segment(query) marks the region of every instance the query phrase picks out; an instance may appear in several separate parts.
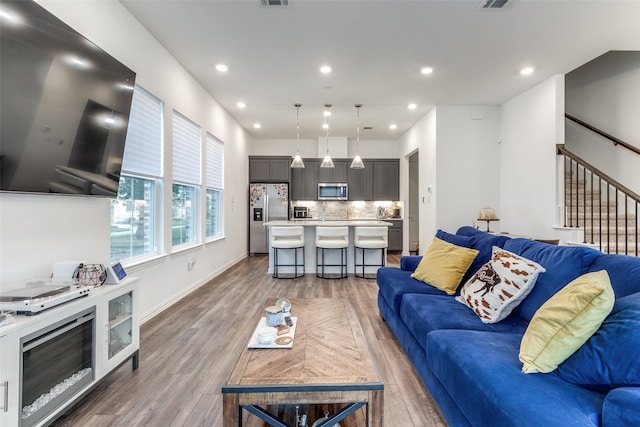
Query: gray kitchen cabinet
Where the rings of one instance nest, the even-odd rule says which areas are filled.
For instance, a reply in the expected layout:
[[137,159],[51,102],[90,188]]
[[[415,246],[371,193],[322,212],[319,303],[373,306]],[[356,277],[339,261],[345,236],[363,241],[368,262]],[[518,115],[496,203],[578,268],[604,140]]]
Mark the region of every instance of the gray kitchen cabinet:
[[290,182],[290,168],[291,158],[284,156],[249,156],[249,182]]
[[373,166],[373,200],[386,200],[393,201],[399,199],[399,159],[378,159],[372,160]]
[[363,160],[365,167],[364,169],[348,169],[348,199],[355,201],[368,201],[373,200],[373,163],[367,160]]
[[317,194],[318,172],[321,161],[317,159],[303,159],[306,168],[295,168],[291,170],[291,187],[290,191],[292,200],[317,200]]
[[390,220],[388,219],[384,221],[390,221],[394,225],[388,228],[388,251],[395,252],[403,250],[403,220]]
[[334,164],[335,168],[319,168],[317,182],[346,183],[348,180],[348,172],[350,163],[349,160],[343,159],[333,159]]

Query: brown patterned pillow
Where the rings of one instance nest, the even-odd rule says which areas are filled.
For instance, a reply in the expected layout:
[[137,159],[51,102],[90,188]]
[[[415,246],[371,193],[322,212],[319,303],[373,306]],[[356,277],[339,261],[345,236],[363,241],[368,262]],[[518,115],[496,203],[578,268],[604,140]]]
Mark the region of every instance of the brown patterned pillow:
[[484,323],[495,323],[507,317],[527,295],[531,292],[539,274],[546,271],[544,267],[532,261],[495,246],[494,245],[491,260],[482,266],[463,286],[457,300],[472,309]]

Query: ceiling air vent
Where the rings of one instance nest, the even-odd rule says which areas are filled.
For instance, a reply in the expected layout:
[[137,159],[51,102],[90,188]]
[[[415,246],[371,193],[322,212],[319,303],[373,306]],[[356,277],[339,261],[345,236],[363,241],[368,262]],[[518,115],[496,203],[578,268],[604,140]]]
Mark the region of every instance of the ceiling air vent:
[[270,7],[285,6],[289,6],[289,0],[259,0],[260,5],[264,7]]
[[506,7],[510,2],[512,0],[483,0],[479,8],[482,9],[493,10],[502,9]]

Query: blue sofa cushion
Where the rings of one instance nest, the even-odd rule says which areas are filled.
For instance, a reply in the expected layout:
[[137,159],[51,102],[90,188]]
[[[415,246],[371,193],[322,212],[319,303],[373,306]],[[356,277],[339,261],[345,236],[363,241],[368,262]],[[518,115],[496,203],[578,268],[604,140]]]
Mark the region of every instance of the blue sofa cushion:
[[526,329],[526,322],[518,316],[509,316],[502,321],[494,324],[484,324],[474,312],[458,302],[453,296],[443,295],[405,294],[400,305],[400,316],[417,341],[424,346],[427,334],[432,331],[447,329],[458,329],[523,334]]
[[590,248],[578,246],[556,246],[521,238],[513,238],[504,243],[504,249],[516,253],[545,267],[546,273],[540,275],[532,291],[514,311],[529,322],[534,314],[548,299],[573,280],[587,272],[596,258],[603,253]]
[[605,398],[602,411],[603,427],[636,426],[640,425],[640,412],[637,405],[640,400],[640,388],[617,388],[608,393]]
[[468,270],[463,283],[474,274],[487,262],[491,259],[493,246],[503,247],[506,241],[510,240],[509,236],[501,235],[495,235],[481,231],[469,226],[463,226],[457,230],[456,235],[472,238],[473,242],[471,248],[478,250],[479,252]]
[[407,271],[392,267],[384,267],[377,270],[377,283],[379,288],[379,292],[383,297],[395,313],[399,313],[401,300],[403,295],[409,293],[439,295],[446,295],[444,292],[437,289],[411,277],[412,271]]
[[608,272],[614,292],[617,298],[629,295],[634,293],[640,291],[640,257],[636,257],[621,255],[608,254],[601,255],[595,259],[589,270],[591,272],[605,269]]
[[582,346],[556,369],[557,375],[569,382],[600,391],[605,392],[617,387],[626,386],[640,386],[640,292],[616,300],[613,310],[593,336]]
[[469,248],[472,248],[473,242],[474,244],[474,239],[471,237],[453,234],[444,231],[439,229],[437,232],[435,237],[458,246]]
[[468,419],[472,420],[475,427],[516,426],[520,427],[559,426],[599,426],[603,399],[603,394],[566,382],[554,374],[523,374],[518,357],[521,335],[515,334],[457,330],[432,331],[427,337],[426,348],[427,361],[435,374]]

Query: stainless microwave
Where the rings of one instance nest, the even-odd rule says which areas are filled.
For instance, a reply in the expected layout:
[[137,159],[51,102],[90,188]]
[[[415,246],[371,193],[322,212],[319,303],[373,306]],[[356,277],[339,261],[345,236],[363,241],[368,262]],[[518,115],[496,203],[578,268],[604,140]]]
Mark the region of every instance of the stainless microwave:
[[348,200],[348,183],[318,183],[318,200]]

